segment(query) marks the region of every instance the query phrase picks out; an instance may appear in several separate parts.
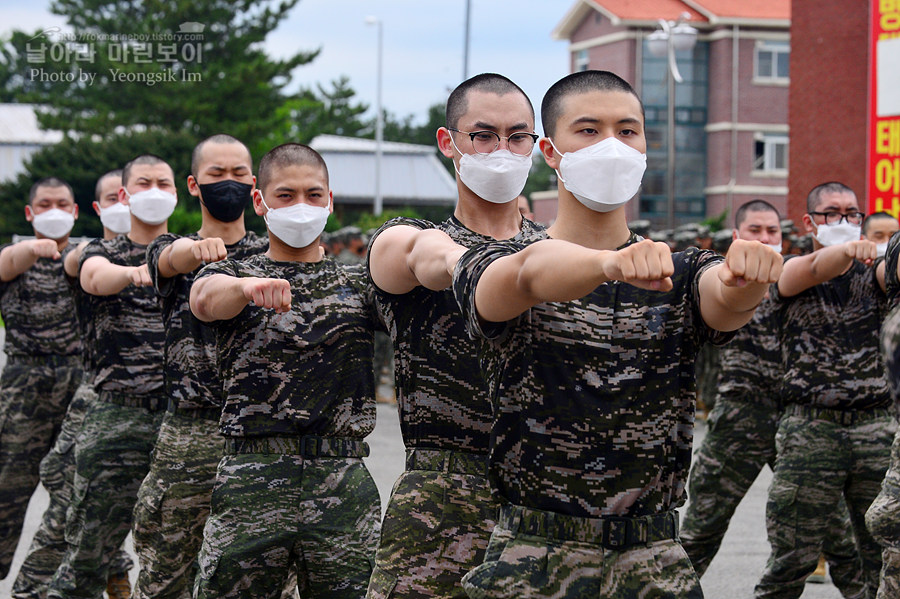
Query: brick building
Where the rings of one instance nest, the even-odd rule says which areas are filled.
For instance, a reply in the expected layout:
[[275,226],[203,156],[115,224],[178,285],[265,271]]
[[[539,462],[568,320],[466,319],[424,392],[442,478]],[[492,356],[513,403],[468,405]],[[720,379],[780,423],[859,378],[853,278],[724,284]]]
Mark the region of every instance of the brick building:
[[729,225],[736,208],[750,199],[763,198],[785,212],[788,198],[788,114],[791,0],[758,0],[751,2],[727,0],[577,0],[553,31],[554,38],[570,41],[571,70],[600,69],[614,71],[633,84],[645,103],[648,164],[639,201],[629,204],[628,219],[649,219],[656,227],[666,225],[669,207],[667,190],[668,128],[667,57],[653,55],[647,38],[658,29],[658,18],[673,22],[685,14],[685,21],[699,31],[693,49],[676,51],[677,65],[685,81],[675,84],[675,150],[674,213],[676,224],[700,220],[727,211]]

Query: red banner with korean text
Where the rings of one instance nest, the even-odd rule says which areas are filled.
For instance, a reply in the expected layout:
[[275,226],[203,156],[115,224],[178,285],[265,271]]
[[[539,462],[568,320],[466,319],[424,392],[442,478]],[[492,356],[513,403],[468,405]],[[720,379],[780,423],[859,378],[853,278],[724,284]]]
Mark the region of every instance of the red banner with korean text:
[[867,176],[868,199],[867,214],[884,211],[900,218],[900,0],[871,0],[870,41],[869,112],[868,171]]

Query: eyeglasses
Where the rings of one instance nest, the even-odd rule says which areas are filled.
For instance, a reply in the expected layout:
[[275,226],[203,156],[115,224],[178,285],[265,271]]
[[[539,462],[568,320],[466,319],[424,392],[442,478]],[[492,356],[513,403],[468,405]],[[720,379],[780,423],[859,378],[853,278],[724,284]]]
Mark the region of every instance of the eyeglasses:
[[533,133],[520,132],[514,133],[507,137],[501,136],[494,132],[486,130],[471,132],[463,131],[453,128],[447,128],[451,131],[465,134],[469,136],[474,151],[479,154],[489,154],[497,149],[502,138],[506,140],[510,152],[519,155],[530,155],[539,136]]
[[863,222],[865,215],[864,213],[856,211],[845,214],[833,211],[823,212],[817,212],[813,211],[808,214],[815,215],[824,216],[826,224],[831,225],[839,224],[841,221],[845,220],[850,224],[859,225]]

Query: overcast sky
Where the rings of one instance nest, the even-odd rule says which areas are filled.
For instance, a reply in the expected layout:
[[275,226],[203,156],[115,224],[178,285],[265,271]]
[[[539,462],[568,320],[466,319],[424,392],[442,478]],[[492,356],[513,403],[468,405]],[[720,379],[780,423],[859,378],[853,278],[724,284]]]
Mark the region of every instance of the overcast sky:
[[[270,56],[281,57],[300,50],[322,49],[312,64],[298,68],[294,74],[295,85],[327,84],[341,75],[348,76],[359,100],[370,104],[370,114],[374,114],[377,76],[377,27],[364,21],[370,15],[380,18],[384,29],[383,103],[386,109],[398,116],[413,114],[417,122],[423,122],[429,105],[445,101],[448,91],[462,80],[465,8],[464,0],[301,0],[266,42]],[[525,90],[538,113],[543,92],[554,82],[569,72],[567,42],[551,40],[550,33],[577,0],[471,0],[471,25],[468,75],[491,71],[508,76]],[[41,27],[65,26],[65,21],[48,11],[49,0],[4,0],[0,13],[3,35],[11,28],[31,30]]]

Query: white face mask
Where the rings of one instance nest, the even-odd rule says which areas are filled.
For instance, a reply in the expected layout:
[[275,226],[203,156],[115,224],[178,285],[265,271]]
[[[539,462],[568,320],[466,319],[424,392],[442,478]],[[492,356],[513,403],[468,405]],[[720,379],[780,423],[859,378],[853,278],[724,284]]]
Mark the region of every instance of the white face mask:
[[888,244],[887,242],[879,244],[876,244],[877,256],[878,257],[883,257],[886,253],[887,248]]
[[57,208],[53,208],[39,214],[35,214],[32,223],[34,230],[43,236],[50,239],[57,240],[66,237],[73,227],[75,218],[73,214]]
[[[781,243],[776,243],[772,244],[763,244],[780,254],[782,253],[783,249]],[[736,239],[741,239],[739,233],[737,229],[733,229],[734,234]]]
[[150,225],[158,225],[164,223],[172,214],[177,203],[177,197],[158,188],[153,188],[132,194],[125,192],[129,197],[129,207],[132,214],[144,223]]
[[269,232],[288,245],[294,248],[303,248],[313,243],[323,232],[330,212],[328,208],[312,206],[304,203],[299,203],[289,206],[276,209],[269,208],[260,190],[260,198],[268,210],[264,216]]
[[557,174],[567,190],[586,207],[597,212],[609,212],[625,204],[638,193],[646,165],[646,155],[613,137],[609,137],[597,143],[577,151],[563,154],[551,143],[555,151],[562,156]]
[[100,220],[104,227],[117,234],[126,234],[130,232],[131,226],[131,212],[127,205],[117,202],[106,208],[100,208]]
[[514,154],[508,150],[496,150],[488,154],[462,154],[451,137],[451,141],[461,156],[457,172],[462,182],[480,198],[493,203],[507,203],[516,199],[524,188],[532,164],[530,156],[523,156]]
[[843,220],[837,224],[833,225],[823,224],[816,227],[816,232],[814,236],[820,244],[826,247],[837,245],[848,242],[860,240],[861,234],[861,225],[853,225]]

